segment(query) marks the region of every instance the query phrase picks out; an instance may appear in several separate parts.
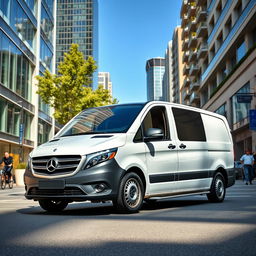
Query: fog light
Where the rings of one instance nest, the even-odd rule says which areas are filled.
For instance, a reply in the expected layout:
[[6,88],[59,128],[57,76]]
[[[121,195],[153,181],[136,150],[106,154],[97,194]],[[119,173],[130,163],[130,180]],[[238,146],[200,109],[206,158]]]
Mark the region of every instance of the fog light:
[[98,193],[102,192],[106,189],[106,185],[103,183],[95,185],[94,189],[96,193]]

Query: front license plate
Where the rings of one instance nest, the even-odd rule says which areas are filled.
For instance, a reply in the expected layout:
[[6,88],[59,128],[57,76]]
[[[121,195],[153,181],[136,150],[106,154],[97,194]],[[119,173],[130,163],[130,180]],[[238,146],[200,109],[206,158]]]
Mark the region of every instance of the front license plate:
[[64,180],[40,180],[39,183],[39,189],[63,189],[65,188],[65,184]]

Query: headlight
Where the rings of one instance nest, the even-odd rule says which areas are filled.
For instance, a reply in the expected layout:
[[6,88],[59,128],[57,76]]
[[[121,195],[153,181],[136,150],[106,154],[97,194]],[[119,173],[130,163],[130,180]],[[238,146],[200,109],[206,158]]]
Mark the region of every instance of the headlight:
[[95,153],[91,154],[87,156],[88,160],[87,160],[85,168],[87,169],[92,167],[98,164],[114,158],[117,152],[117,148],[113,148],[115,149],[111,149]]

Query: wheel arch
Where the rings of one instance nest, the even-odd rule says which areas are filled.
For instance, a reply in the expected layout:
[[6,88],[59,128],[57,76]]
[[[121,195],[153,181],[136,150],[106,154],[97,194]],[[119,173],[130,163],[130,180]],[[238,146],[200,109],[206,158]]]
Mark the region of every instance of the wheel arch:
[[144,193],[146,193],[147,185],[146,179],[144,174],[142,170],[138,167],[137,167],[133,166],[135,167],[130,167],[125,173],[125,174],[133,172],[137,174],[141,179],[144,187]]
[[224,167],[218,167],[218,168],[214,173],[213,177],[215,177],[215,176],[218,172],[222,174],[224,178],[225,182],[225,186],[227,187],[228,183],[228,176],[227,172]]

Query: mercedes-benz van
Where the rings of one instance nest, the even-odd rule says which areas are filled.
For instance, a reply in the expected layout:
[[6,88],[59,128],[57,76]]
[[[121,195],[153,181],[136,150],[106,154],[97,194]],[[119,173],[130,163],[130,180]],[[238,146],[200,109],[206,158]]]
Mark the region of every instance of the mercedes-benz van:
[[76,201],[105,201],[112,200],[113,204],[119,211],[136,212],[141,208],[144,200],[148,201],[168,197],[185,195],[206,194],[209,200],[213,202],[221,202],[225,199],[226,188],[231,186],[235,183],[233,145],[229,127],[225,117],[214,113],[191,107],[164,102],[149,102],[134,104],[122,104],[86,109],[76,116],[59,131],[53,139],[33,150],[30,156],[24,177],[27,199],[37,200],[42,208],[48,211],[61,211],[70,203]]

